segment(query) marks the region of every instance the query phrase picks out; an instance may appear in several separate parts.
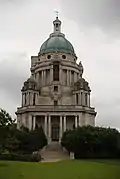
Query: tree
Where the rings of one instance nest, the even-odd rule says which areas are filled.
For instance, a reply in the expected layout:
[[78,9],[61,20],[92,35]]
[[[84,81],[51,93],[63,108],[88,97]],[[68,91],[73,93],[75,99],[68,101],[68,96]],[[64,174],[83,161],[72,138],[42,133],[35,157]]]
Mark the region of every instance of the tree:
[[6,140],[8,135],[9,128],[5,126],[0,126],[0,153],[2,153],[4,151],[5,147]]
[[5,111],[6,110],[0,109],[0,126],[5,126],[14,124],[15,121],[13,120],[12,119],[10,115],[8,115],[10,114]]
[[0,152],[4,151],[5,149],[6,143],[8,143],[8,139],[9,133],[11,128],[15,126],[15,120],[12,120],[11,116],[8,114],[10,113],[8,113],[4,110],[0,108]]
[[107,158],[113,157],[117,157],[118,151],[120,151],[120,145],[119,147],[120,137],[120,133],[115,129],[107,128],[95,127],[89,126],[85,126],[83,127],[79,127],[73,130],[67,131],[63,134],[62,141],[62,145],[70,152],[74,152],[76,157],[78,158],[85,157],[87,158],[92,157],[96,157],[100,158],[100,157],[104,158],[109,157]]
[[22,140],[21,145],[21,149],[26,152],[29,153],[33,153],[31,152],[37,151],[42,148],[46,145],[47,145],[47,139],[42,128],[39,128],[25,133],[24,134],[24,138]]
[[[40,128],[30,131],[23,127],[21,131],[20,129],[20,131],[16,129],[16,131],[14,131],[14,133],[10,136],[14,138],[14,137],[18,140],[14,142],[16,142],[16,150],[17,148],[17,144],[19,144],[19,147],[18,151],[22,153],[31,153],[35,151],[37,151],[42,148],[46,145],[47,145],[47,139],[42,128]],[[11,147],[10,144],[9,146]],[[19,143],[18,142],[19,140]]]

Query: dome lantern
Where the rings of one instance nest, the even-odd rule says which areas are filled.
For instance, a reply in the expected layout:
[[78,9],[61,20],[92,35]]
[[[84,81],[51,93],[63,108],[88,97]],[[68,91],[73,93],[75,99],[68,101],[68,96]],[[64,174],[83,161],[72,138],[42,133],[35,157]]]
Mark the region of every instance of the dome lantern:
[[54,33],[60,33],[61,31],[61,22],[58,18],[58,12],[56,11],[57,16],[56,14],[56,19],[57,20],[53,21],[54,29]]

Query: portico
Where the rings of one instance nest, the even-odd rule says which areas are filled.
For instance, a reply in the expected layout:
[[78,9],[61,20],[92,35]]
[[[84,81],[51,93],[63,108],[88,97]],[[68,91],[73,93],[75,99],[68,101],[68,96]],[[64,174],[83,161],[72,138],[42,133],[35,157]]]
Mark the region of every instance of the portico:
[[81,114],[76,114],[74,115],[69,113],[67,114],[63,114],[65,113],[59,114],[52,113],[50,114],[42,114],[32,115],[31,120],[30,122],[29,120],[29,127],[30,131],[31,129],[33,130],[38,127],[42,127],[46,136],[47,136],[49,142],[52,141],[60,141],[62,137],[63,133],[64,132],[68,129],[72,129],[81,125]]

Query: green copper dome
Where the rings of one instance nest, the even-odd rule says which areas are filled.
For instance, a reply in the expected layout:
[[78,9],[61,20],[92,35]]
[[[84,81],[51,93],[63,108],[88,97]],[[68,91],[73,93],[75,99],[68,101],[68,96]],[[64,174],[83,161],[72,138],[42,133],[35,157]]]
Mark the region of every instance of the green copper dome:
[[74,49],[71,43],[66,39],[64,34],[62,34],[60,30],[61,26],[61,22],[57,17],[56,20],[53,22],[54,26],[54,31],[51,35],[50,33],[50,36],[42,45],[40,49],[40,54],[46,53],[50,53],[59,52],[67,53],[75,55]]
[[74,51],[74,49],[72,45],[65,37],[58,35],[57,36],[53,36],[47,39],[43,44],[40,49],[40,53],[44,53],[55,52],[62,52],[66,53],[75,54]]

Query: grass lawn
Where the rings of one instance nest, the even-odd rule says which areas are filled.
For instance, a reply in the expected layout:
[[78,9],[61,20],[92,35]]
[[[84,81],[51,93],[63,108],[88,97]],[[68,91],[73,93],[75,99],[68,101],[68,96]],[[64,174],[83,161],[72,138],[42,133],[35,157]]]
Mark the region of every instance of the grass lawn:
[[0,161],[0,179],[120,179],[120,161],[111,161],[113,160],[107,161],[102,160],[98,161],[99,160],[94,161],[82,160],[79,161],[73,160],[69,161],[64,161],[52,163],[32,163],[14,162]]

